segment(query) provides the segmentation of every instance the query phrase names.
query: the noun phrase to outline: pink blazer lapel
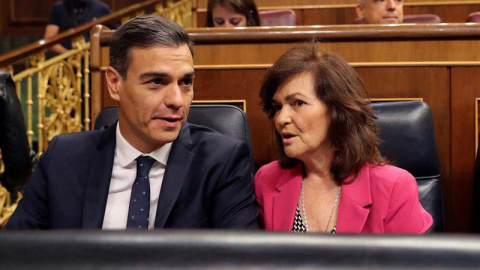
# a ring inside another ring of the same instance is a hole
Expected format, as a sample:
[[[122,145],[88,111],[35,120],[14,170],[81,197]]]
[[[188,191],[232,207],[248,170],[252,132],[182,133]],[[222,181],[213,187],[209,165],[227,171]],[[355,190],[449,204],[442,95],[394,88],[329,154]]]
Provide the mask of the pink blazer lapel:
[[[372,203],[370,185],[369,168],[368,164],[361,169],[356,180],[350,184],[343,184],[337,219],[337,233],[360,233],[362,232],[368,218],[370,211],[370,207]]]
[[[299,165],[297,167],[287,170],[285,174],[283,174],[276,187],[278,194],[273,197],[273,204],[272,223],[274,231],[290,231],[292,227],[297,204],[298,202],[301,186],[303,166]]]

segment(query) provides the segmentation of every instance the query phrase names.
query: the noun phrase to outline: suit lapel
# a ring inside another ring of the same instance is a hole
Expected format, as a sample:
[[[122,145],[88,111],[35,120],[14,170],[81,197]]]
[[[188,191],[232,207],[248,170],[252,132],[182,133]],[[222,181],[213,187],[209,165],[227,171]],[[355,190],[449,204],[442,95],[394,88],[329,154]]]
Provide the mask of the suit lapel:
[[[286,170],[276,187],[278,194],[273,197],[273,203],[272,226],[274,231],[280,231],[291,230],[298,201],[301,187],[302,175],[302,167],[300,164],[290,170]]]
[[[361,170],[356,180],[350,184],[343,184],[337,219],[337,233],[361,233],[364,227],[369,215],[372,202],[370,186],[369,168],[367,164]]]
[[[173,143],[167,163],[157,208],[155,223],[154,228],[163,228],[172,209],[177,199],[189,171],[190,166],[193,159],[193,154],[188,150],[192,143],[188,122],[183,127],[178,137]]]
[[[86,183],[82,225],[83,228],[102,228],[111,177],[115,151],[116,139],[115,134],[117,124],[111,125],[101,134],[95,154],[94,154],[90,163],[87,181]]]

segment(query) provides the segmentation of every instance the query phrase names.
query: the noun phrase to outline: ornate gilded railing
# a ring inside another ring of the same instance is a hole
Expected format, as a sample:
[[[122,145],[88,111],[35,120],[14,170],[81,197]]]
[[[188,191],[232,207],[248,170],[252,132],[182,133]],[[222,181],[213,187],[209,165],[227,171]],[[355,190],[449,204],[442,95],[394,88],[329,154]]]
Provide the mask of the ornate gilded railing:
[[[46,60],[44,51],[29,57],[29,68],[13,75],[13,79],[16,84],[17,95],[26,102],[27,135],[29,143],[33,147],[34,135],[36,134],[37,148],[38,154],[44,150],[53,136],[64,133],[78,132],[84,130],[89,130],[90,125],[89,110],[89,90],[90,86],[89,77],[89,43],[85,43],[83,38],[78,38],[73,44],[73,48],[67,52]],[[34,96],[36,96],[37,108],[37,118],[36,133],[33,128],[34,114]],[[26,91],[22,87],[22,83],[26,83]],[[33,82],[35,78],[36,83],[35,88]],[[22,97],[26,92],[26,98]],[[83,122],[81,118],[83,113]]]
[[[26,120],[27,135],[30,146],[40,155],[47,147],[49,142],[55,135],[89,130],[91,125],[90,112],[90,71],[89,66],[90,44],[84,40],[84,33],[89,31],[95,25],[119,20],[123,23],[135,16],[145,14],[145,10],[154,10],[153,14],[166,17],[186,27],[192,27],[192,0],[171,1],[159,0],[150,0],[132,6],[103,17],[97,20],[59,34],[54,37],[31,44],[19,49],[0,56],[0,68],[11,73],[16,86],[16,92],[22,103]],[[0,185],[0,228],[4,226],[17,204],[13,202],[9,192]],[[47,49],[65,40],[72,40],[72,49],[65,53],[47,59],[46,54]],[[4,170],[0,159],[0,173]],[[19,199],[22,194],[18,194]]]
[[[6,189],[1,186],[0,187],[0,228],[2,228],[6,223],[17,206],[17,203],[14,203],[11,197],[11,195]],[[22,198],[21,192],[17,192],[17,201]]]

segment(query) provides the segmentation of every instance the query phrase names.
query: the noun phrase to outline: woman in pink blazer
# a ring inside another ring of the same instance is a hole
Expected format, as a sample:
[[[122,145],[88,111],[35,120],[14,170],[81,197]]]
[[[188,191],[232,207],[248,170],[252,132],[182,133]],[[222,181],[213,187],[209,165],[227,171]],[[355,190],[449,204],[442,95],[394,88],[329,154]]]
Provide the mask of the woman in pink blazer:
[[[335,54],[323,51],[317,43],[297,46],[280,57],[267,73],[260,93],[263,109],[274,122],[277,140],[280,146],[281,158],[260,168],[255,177],[255,190],[260,208],[260,221],[266,230],[304,232],[345,233],[426,233],[434,221],[419,203],[418,190],[414,177],[405,170],[389,165],[381,156],[377,147],[377,130],[363,83],[356,73],[347,62]]]

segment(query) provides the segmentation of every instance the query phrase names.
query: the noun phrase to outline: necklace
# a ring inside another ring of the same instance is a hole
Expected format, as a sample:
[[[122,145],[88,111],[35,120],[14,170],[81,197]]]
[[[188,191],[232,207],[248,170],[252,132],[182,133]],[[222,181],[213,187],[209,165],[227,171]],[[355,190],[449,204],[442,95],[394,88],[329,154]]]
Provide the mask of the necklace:
[[[302,180],[301,189],[301,196],[302,208],[305,226],[306,232],[308,232],[308,223],[307,216],[305,208],[304,191],[304,180]],[[339,196],[341,192],[341,186],[339,186],[338,191],[337,191],[333,206],[325,229],[325,234],[327,231],[332,217],[335,209],[337,205]]]

